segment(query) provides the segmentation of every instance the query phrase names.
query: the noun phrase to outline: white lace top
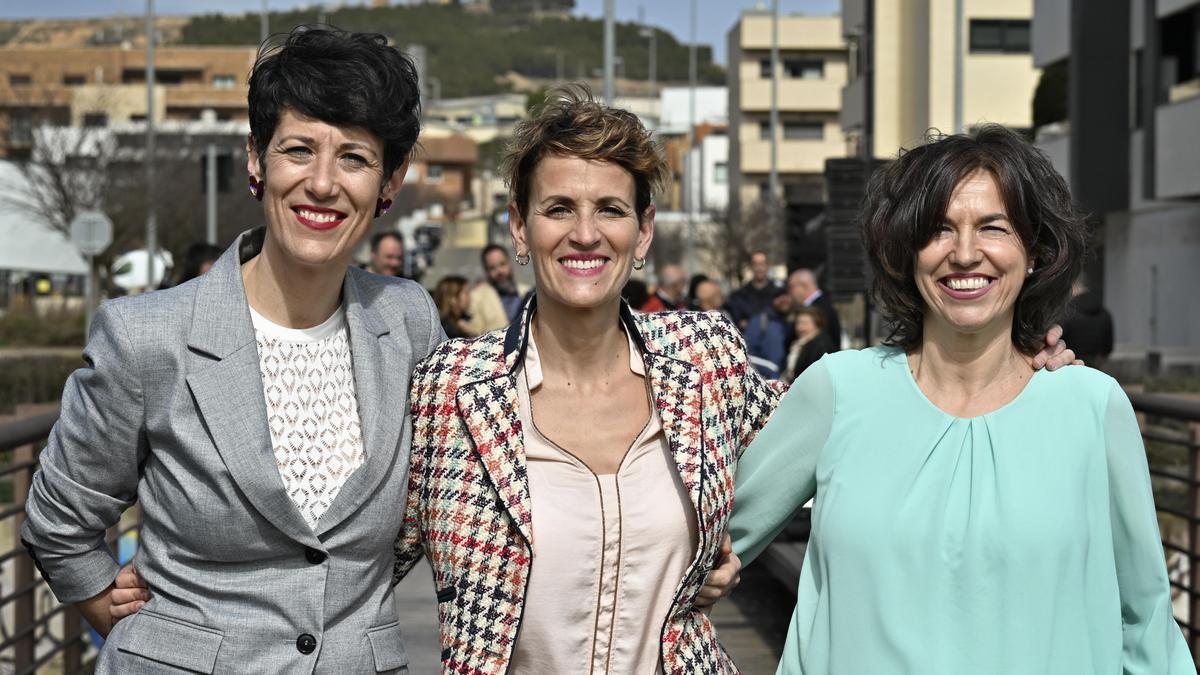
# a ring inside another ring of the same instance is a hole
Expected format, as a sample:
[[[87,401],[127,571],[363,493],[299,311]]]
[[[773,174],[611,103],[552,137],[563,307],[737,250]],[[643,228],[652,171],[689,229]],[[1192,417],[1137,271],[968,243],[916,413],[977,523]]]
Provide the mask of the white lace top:
[[[323,324],[307,329],[292,329],[275,324],[250,308],[255,332],[272,444],[277,465],[287,492],[309,525],[315,529],[322,514],[328,509],[347,480],[363,463],[365,459],[345,311],[340,307]]]

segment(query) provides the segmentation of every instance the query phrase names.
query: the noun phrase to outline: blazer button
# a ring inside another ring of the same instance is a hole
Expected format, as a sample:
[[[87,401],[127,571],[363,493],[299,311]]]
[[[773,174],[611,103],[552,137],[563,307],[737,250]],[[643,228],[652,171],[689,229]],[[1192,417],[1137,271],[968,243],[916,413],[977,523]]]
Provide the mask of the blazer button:
[[[305,556],[308,562],[312,564],[319,564],[324,562],[328,557],[326,553],[317,549],[309,547],[305,552]]]
[[[307,655],[312,653],[316,649],[317,643],[316,639],[313,635],[305,633],[298,636],[296,643],[297,648],[300,653]]]

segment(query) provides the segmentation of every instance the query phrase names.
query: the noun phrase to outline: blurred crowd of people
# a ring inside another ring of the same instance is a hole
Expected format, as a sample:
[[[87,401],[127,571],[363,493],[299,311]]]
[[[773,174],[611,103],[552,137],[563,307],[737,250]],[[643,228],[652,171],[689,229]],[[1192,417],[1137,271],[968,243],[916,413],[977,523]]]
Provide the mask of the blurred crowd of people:
[[[801,268],[789,274],[784,285],[770,278],[770,260],[765,252],[756,252],[750,257],[750,278],[736,287],[728,280],[704,274],[688,276],[680,264],[661,265],[650,283],[631,278],[622,294],[631,307],[645,313],[676,310],[713,311],[722,313],[742,331],[754,366],[766,377],[791,382],[824,354],[839,350],[842,342],[840,322],[832,300],[820,289],[816,272]],[[517,318],[530,290],[519,285],[514,278],[512,257],[505,247],[490,243],[480,254],[482,278],[474,283],[463,275],[445,275],[432,286],[431,293],[440,313],[443,327],[449,337],[472,337],[505,326]],[[374,264],[376,257],[373,252],[369,271],[394,275],[399,273]]]

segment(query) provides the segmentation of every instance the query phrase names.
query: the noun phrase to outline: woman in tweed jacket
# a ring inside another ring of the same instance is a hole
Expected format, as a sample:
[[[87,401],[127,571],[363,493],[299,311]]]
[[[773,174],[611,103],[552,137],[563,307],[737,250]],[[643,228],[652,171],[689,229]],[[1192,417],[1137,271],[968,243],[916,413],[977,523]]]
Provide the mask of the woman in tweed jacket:
[[[414,435],[406,520],[397,545],[399,578],[424,554],[429,556],[438,590],[443,671],[462,673],[555,673],[610,672],[729,673],[737,671],[696,602],[707,574],[718,559],[732,500],[735,462],[776,406],[781,389],[764,382],[751,367],[736,329],[717,313],[634,314],[619,295],[633,268],[641,268],[653,234],[652,192],[667,171],[661,154],[635,115],[596,103],[584,88],[554,91],[540,115],[520,125],[505,169],[514,196],[509,212],[518,264],[533,264],[537,292],[517,322],[472,341],[449,340],[415,369],[412,388]]]

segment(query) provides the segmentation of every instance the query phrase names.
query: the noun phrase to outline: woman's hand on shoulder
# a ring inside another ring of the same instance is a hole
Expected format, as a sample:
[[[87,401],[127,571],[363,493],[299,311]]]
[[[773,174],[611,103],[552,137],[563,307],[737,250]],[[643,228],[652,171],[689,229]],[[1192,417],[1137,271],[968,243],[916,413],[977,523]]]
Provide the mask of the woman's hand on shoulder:
[[[720,599],[730,594],[740,582],[741,561],[733,551],[730,534],[724,533],[717,566],[708,574],[695,602],[695,606],[706,613],[710,613],[714,604]]]
[[[1067,365],[1084,365],[1084,361],[1077,359],[1073,350],[1069,349],[1062,339],[1063,330],[1060,325],[1056,324],[1051,327],[1046,336],[1046,347],[1034,356],[1033,365],[1036,370],[1044,367],[1051,372]]]

